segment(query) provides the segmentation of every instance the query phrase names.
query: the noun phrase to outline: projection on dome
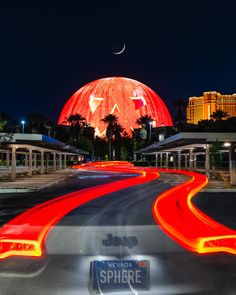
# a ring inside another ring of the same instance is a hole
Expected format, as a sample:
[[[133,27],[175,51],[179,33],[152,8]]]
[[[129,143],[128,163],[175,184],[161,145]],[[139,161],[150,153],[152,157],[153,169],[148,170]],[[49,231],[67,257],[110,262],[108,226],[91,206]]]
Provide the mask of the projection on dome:
[[[132,79],[121,77],[113,77],[107,78],[99,79],[89,83],[82,87],[69,98],[62,110],[57,124],[69,125],[66,119],[69,115],[78,113],[83,115],[88,123],[95,127],[96,135],[101,136],[105,135],[106,125],[100,120],[109,114],[114,114],[119,118],[119,122],[128,134],[131,134],[132,130],[139,127],[136,123],[137,119],[144,115],[148,115],[152,117],[154,121],[153,127],[166,126],[172,126],[172,119],[166,106],[160,97],[150,88],[142,83]]]

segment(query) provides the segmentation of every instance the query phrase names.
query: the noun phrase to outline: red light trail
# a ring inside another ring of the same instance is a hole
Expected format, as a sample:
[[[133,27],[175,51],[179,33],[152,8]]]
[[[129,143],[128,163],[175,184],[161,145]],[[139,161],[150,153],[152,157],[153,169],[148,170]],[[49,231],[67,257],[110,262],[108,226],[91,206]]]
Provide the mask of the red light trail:
[[[1,228],[0,233],[0,259],[4,259],[13,256],[42,257],[45,252],[45,241],[52,227],[67,214],[74,209],[90,201],[108,194],[133,186],[154,180],[159,177],[159,172],[177,173],[189,176],[190,179],[181,184],[166,191],[157,197],[153,205],[153,215],[156,221],[168,235],[181,245],[188,250],[199,253],[226,252],[236,254],[236,231],[230,229],[222,225],[209,217],[199,210],[191,201],[194,195],[202,189],[207,183],[207,179],[204,175],[188,171],[172,170],[149,168],[134,167],[128,162],[105,162],[89,163],[83,166],[76,165],[73,167],[88,170],[97,170],[114,172],[137,173],[137,176],[107,184],[97,186],[62,196],[52,200],[45,202],[30,209],[16,217]]]
[[[58,198],[45,202],[30,209],[16,217],[1,228],[0,233],[0,260],[11,256],[22,256],[39,257],[44,255],[45,247],[44,247],[46,238],[51,228],[61,219],[72,210],[94,199],[126,188],[132,186],[144,183],[155,179],[159,177],[159,173],[155,170],[133,168],[131,163],[125,162],[117,162],[113,163],[109,162],[99,162],[94,165],[89,164],[84,166],[77,166],[77,168],[92,169],[118,172],[135,173],[140,174],[137,176],[114,182],[111,184],[100,185],[62,196]]]
[[[208,182],[207,177],[204,175],[188,171],[172,170],[163,170],[159,169],[158,172],[166,172],[182,174],[192,177],[189,180],[161,194],[156,200],[153,205],[153,215],[157,223],[159,223],[164,231],[187,250],[199,253],[227,252],[232,254],[236,254],[236,231],[230,229],[211,218],[198,209],[192,202],[191,200]]]

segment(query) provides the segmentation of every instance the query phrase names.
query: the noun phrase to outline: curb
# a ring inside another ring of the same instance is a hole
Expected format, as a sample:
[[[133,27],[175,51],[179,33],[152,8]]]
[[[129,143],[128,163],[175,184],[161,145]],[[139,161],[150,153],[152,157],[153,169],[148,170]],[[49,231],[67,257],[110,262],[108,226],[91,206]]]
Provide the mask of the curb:
[[[0,186],[0,194],[11,193],[24,193],[37,192],[45,188],[47,188],[58,183],[59,183],[69,177],[73,176],[74,174],[72,173],[67,176],[62,177],[58,179],[53,182],[50,183],[46,183],[39,187],[31,187],[13,188],[1,188]]]
[[[232,192],[236,192],[236,188],[224,188],[226,189],[222,188],[217,188],[213,189],[205,189],[201,190],[200,194],[202,192],[213,193],[217,193]]]
[[[24,193],[35,192],[41,190],[38,188],[0,188],[0,194],[5,193]]]

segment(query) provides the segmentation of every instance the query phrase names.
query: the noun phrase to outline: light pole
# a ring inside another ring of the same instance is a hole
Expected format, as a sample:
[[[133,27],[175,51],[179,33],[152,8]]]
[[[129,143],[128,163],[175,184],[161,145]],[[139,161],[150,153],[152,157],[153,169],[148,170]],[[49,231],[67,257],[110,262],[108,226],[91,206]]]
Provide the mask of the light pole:
[[[149,129],[150,127],[149,132],[149,138],[151,144],[151,138],[152,126],[153,122],[151,120],[149,123]]]
[[[21,121],[22,127],[22,133],[24,133],[24,131],[25,121],[23,120]]]

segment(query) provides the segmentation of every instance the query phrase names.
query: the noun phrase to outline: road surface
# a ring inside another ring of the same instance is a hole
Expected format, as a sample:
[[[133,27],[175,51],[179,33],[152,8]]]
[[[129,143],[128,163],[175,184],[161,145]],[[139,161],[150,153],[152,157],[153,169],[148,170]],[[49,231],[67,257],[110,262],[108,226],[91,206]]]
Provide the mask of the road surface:
[[[153,202],[160,193],[186,180],[185,176],[170,174],[162,174],[160,178],[151,182],[122,190],[92,201],[70,212],[54,227],[47,239],[46,245],[47,255],[42,259],[10,258],[0,263],[0,294],[70,294],[96,294],[91,288],[91,262],[99,260],[117,260],[121,261],[140,260],[148,261],[150,265],[150,285],[148,290],[138,291],[133,290],[118,292],[114,289],[111,294],[236,294],[236,273],[235,266],[236,260],[233,255],[222,254],[203,256],[188,252],[174,242],[156,224],[151,213]],[[101,172],[79,172],[78,174],[58,185],[54,186],[39,193],[24,195],[14,195],[0,196],[1,213],[1,223],[3,224],[18,214],[42,202],[79,189],[127,178],[126,174],[117,174]]]

